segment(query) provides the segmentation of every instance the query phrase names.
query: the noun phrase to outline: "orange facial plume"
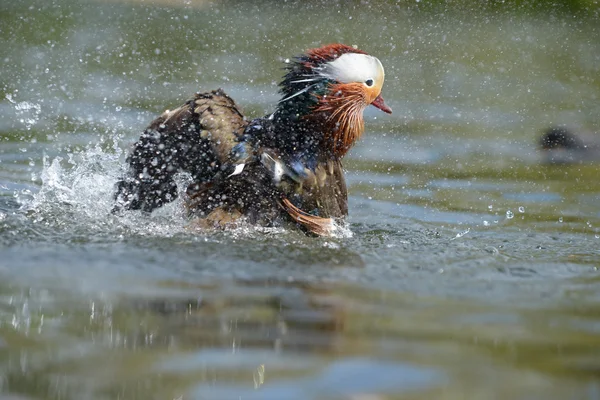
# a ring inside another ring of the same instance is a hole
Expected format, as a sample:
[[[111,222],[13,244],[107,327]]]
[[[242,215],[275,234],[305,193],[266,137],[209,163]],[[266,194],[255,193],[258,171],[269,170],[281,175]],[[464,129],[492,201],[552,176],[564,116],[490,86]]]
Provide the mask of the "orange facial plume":
[[[332,147],[333,153],[338,158],[342,158],[361,136],[364,130],[363,112],[367,104],[362,84],[354,83],[349,84],[336,84],[331,86],[330,95],[326,95],[319,98],[319,104],[315,110],[317,112],[321,112],[327,115],[325,135],[324,141]]]

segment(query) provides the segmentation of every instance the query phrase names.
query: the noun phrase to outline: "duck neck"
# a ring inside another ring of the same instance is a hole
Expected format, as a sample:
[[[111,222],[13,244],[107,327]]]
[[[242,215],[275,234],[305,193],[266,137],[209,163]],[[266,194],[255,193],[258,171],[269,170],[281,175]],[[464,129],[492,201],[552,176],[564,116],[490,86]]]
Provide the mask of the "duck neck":
[[[293,112],[303,108],[302,104],[301,106],[290,108],[279,108],[273,116],[273,130],[276,143],[275,147],[281,151],[289,155],[299,156],[302,158],[324,159],[331,158],[333,154],[327,146],[323,146],[325,135],[327,128],[327,117],[321,113],[315,114],[312,112]]]
[[[329,152],[339,159],[345,156],[345,155],[361,136],[364,131],[364,125],[363,114],[364,106],[361,101],[353,101],[349,99],[339,97],[323,99],[315,110],[316,113],[326,115],[326,120],[322,146],[328,149]]]

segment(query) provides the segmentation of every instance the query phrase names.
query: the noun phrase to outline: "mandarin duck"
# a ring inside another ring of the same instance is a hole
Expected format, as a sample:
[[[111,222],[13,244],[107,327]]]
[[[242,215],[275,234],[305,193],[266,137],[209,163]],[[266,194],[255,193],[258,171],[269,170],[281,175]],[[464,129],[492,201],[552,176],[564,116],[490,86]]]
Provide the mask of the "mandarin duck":
[[[242,217],[254,225],[273,226],[287,220],[297,224],[306,232],[318,235],[332,235],[337,228],[336,222],[348,216],[347,192],[341,160],[364,132],[363,110],[370,104],[387,113],[392,112],[380,95],[384,81],[384,68],[378,59],[356,48],[340,44],[332,44],[313,49],[287,62],[286,73],[280,85],[281,99],[272,115],[248,121],[233,100],[222,89],[197,94],[183,105],[171,111],[167,110],[147,127],[127,157],[128,173],[117,185],[115,211],[126,209],[141,209],[149,212],[175,199],[178,192],[174,177],[177,173],[184,172],[191,174],[192,183],[186,188],[185,205],[189,216],[198,217],[205,225],[224,226]]]

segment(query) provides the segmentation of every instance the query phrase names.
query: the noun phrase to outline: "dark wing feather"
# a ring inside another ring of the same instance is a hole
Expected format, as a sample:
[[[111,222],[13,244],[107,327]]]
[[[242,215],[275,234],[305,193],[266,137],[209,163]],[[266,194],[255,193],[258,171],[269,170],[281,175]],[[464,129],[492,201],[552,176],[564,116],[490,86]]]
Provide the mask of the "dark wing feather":
[[[232,148],[236,145],[238,138],[242,135],[247,123],[234,101],[220,89],[209,93],[199,93],[179,108],[164,113],[149,125],[135,144],[127,160],[129,167],[128,173],[117,185],[115,210],[122,209],[139,209],[150,211],[177,198],[177,188],[173,177],[180,172],[189,172],[194,182],[201,183],[210,182],[230,156]]]

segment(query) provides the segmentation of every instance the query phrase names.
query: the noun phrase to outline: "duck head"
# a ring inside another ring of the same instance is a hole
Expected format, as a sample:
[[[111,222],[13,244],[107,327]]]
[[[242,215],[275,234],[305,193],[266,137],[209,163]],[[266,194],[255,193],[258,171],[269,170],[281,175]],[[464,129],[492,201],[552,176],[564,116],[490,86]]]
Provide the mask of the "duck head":
[[[385,103],[380,94],[384,83],[384,70],[380,61],[375,57],[353,47],[340,44],[333,44],[310,50],[288,63],[286,75],[280,84],[282,97],[274,117],[311,122],[320,126],[322,131],[321,145],[327,148],[330,154],[336,157],[342,157],[360,137],[364,130],[363,112],[367,106],[372,105],[387,113],[393,112]]]

